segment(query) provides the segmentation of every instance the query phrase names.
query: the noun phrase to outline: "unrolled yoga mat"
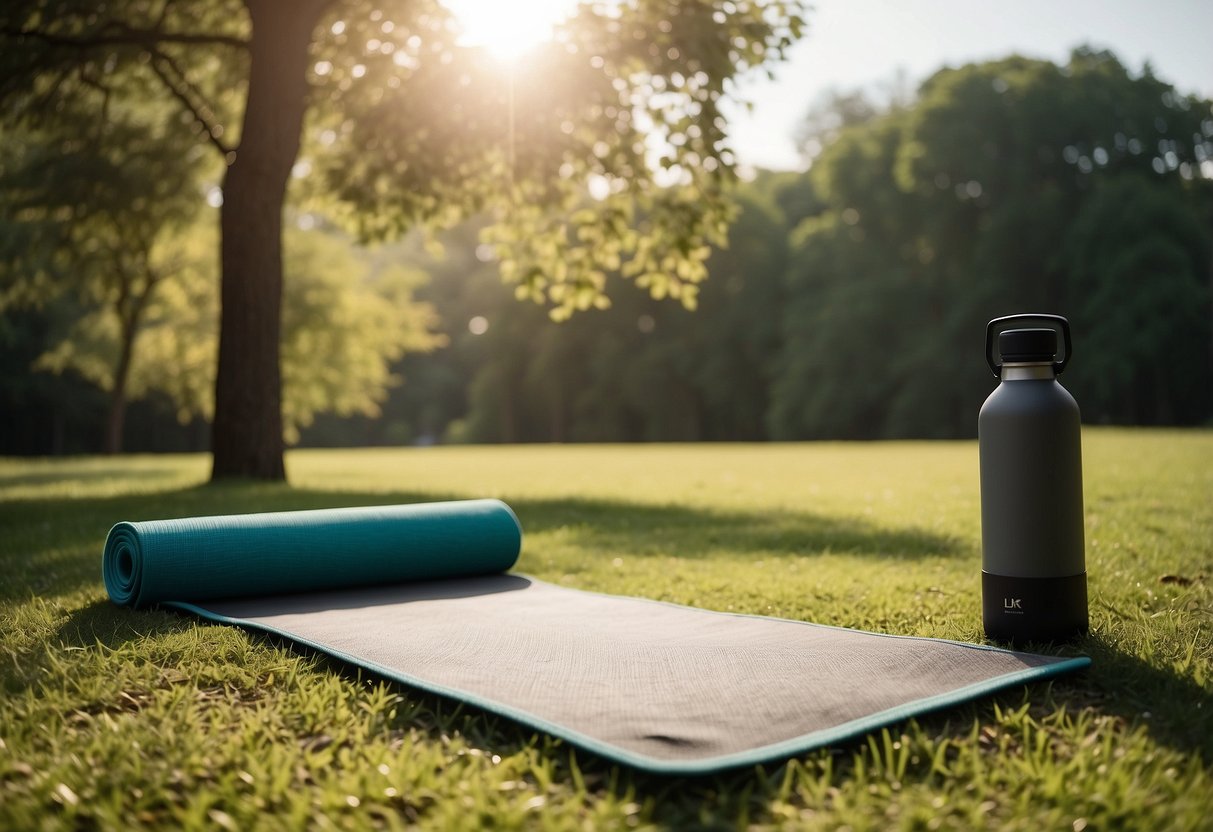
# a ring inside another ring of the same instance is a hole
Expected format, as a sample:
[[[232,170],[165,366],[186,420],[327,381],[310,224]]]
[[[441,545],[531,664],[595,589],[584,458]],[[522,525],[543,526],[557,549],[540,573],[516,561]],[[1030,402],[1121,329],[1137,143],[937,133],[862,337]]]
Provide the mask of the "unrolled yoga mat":
[[[892,636],[765,617],[720,613],[660,602],[573,590],[508,573],[519,555],[522,529],[510,508],[496,500],[476,501],[119,523],[111,531],[102,561],[106,586],[114,602],[139,607],[161,602],[218,621],[273,633],[406,684],[478,705],[615,760],[649,771],[690,774],[779,759],[850,738],[907,717],[979,697],[992,691],[1086,666],[1090,659],[1050,657],[934,639]]]

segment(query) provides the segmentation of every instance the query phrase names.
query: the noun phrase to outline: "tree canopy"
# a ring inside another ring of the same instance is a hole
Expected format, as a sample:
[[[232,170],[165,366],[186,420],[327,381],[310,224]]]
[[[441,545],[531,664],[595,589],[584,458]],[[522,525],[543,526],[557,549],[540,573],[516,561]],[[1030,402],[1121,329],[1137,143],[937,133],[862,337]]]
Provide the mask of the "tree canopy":
[[[1110,54],[1079,50],[1065,66],[1018,57],[941,71],[906,100],[857,108],[851,95],[837,98],[853,117],[824,140],[807,174],[763,174],[737,194],[742,208],[727,249],[714,253],[695,314],[615,292],[615,307],[579,322],[575,332],[551,328],[508,305],[487,303],[485,289],[433,299],[458,351],[410,360],[408,374],[420,385],[445,361],[444,390],[452,373],[470,380],[468,402],[447,396],[447,413],[468,412],[453,437],[486,441],[549,440],[956,437],[974,435],[977,410],[994,383],[981,355],[984,322],[1000,315],[1034,310],[1066,313],[1074,325],[1077,356],[1062,381],[1075,393],[1088,422],[1128,424],[1199,424],[1213,417],[1213,116],[1209,101],[1182,94],[1147,72],[1132,74]],[[479,314],[490,326],[483,336],[468,335],[465,324]],[[403,422],[417,425],[420,407],[395,411]],[[434,264],[436,285],[459,277]],[[846,122],[813,113],[814,125]],[[425,398],[416,388],[405,399]]]
[[[63,119],[32,120],[0,133],[0,308],[43,305],[67,298],[79,311],[68,336],[39,359],[39,366],[58,371],[72,365],[110,395],[106,448],[110,453],[120,450],[126,399],[141,392],[128,386],[139,334],[157,288],[181,269],[180,259],[160,242],[181,229],[199,213],[198,171],[182,161],[193,149],[188,138],[152,125],[148,120],[167,117],[165,109],[102,99],[102,119],[92,119],[89,105],[71,92],[63,92],[56,101]]]
[[[1213,102],[1182,93],[1147,70],[1132,72],[1108,53],[1079,50],[1064,64],[1015,57],[940,71],[913,93],[882,104],[841,94],[837,119],[816,111],[806,136],[821,137],[807,173],[760,173],[728,194],[737,207],[725,247],[712,250],[693,313],[673,299],[628,290],[620,268],[603,271],[609,309],[590,308],[570,325],[553,323],[545,307],[515,301],[515,286],[502,285],[486,229],[495,223],[490,210],[437,236],[446,256],[435,257],[416,233],[377,254],[347,252],[372,291],[382,263],[406,264],[431,276],[411,291],[432,310],[431,324],[447,345],[431,351],[408,351],[385,372],[406,380],[372,405],[380,417],[321,415],[299,429],[305,445],[451,441],[640,441],[973,436],[979,405],[995,383],[981,356],[985,320],[1026,310],[1059,312],[1073,323],[1076,355],[1063,378],[1090,424],[1200,425],[1213,420]],[[67,389],[83,404],[90,400],[70,377],[54,388],[18,372],[4,402],[39,400],[58,414]],[[45,337],[43,317],[0,319],[0,342],[18,346]],[[331,210],[308,177],[296,178],[300,203]],[[14,348],[2,365],[24,370],[37,353]],[[74,311],[52,304],[41,313],[47,321]],[[305,152],[314,175],[327,163]],[[346,245],[330,232],[321,247]],[[289,311],[286,320],[319,322]]]
[[[942,71],[925,81],[911,107],[896,107],[876,119],[844,129],[810,169],[809,184],[829,206],[796,229],[784,368],[778,380],[770,430],[775,437],[964,435],[970,432],[987,373],[973,330],[987,319],[1014,312],[1056,310],[1073,319],[1080,355],[1066,377],[1089,419],[1120,421],[1137,411],[1139,421],[1197,421],[1209,414],[1208,380],[1210,372],[1210,232],[1213,227],[1213,115],[1208,101],[1180,94],[1147,71],[1135,77],[1109,53],[1081,50],[1064,66],[1017,57]],[[1153,398],[1151,388],[1170,390],[1164,409],[1149,414],[1132,402]],[[931,377],[952,379],[947,385],[925,383]],[[1128,384],[1128,366],[1141,374]]]
[[[802,30],[798,2],[658,2],[654,0],[585,4],[552,41],[515,71],[504,71],[480,50],[460,48],[438,3],[308,0],[287,4],[264,0],[201,5],[137,0],[100,5],[70,0],[28,0],[8,4],[0,15],[0,33],[5,40],[0,99],[18,125],[56,123],[65,115],[58,104],[65,91],[92,101],[96,113],[137,86],[178,106],[195,136],[217,150],[225,167],[221,224],[222,304],[214,424],[215,474],[282,478],[281,343],[282,208],[301,145],[325,189],[364,236],[396,233],[420,224],[442,226],[479,212],[492,217],[491,238],[504,275],[524,295],[553,303],[558,316],[599,304],[607,271],[619,270],[656,295],[673,295],[691,303],[712,243],[722,241],[729,208],[722,191],[734,165],[719,105],[736,75],[780,57]]]

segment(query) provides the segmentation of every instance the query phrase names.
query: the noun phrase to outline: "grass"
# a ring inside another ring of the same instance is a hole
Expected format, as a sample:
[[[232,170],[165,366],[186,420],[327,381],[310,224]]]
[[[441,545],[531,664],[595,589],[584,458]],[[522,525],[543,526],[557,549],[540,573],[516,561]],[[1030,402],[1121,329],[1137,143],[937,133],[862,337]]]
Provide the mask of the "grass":
[[[162,611],[133,612],[111,606],[100,583],[100,551],[107,529],[117,520],[482,496],[499,496],[515,507],[527,532],[519,569],[546,580],[582,588],[880,631],[980,641],[977,451],[973,442],[703,446],[458,448],[295,452],[287,458],[292,487],[243,484],[204,487],[208,461],[200,456],[0,462],[0,829],[128,827],[299,828],[425,827],[931,829],[1211,829],[1213,819],[1213,433],[1089,430],[1084,441],[1092,634],[1076,646],[1095,660],[1086,673],[1011,691],[786,762],[699,779],[638,775],[504,720],[379,680],[253,634]]]

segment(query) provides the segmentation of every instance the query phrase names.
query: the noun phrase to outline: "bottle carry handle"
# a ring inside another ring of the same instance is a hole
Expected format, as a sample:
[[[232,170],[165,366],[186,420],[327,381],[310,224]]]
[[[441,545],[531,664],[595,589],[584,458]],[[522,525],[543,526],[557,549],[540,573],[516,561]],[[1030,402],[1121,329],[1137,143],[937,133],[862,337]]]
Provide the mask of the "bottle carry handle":
[[[988,323],[986,334],[986,360],[995,377],[1001,377],[1001,364],[995,360],[995,336],[1003,331],[1015,327],[1007,325],[1025,322],[1046,322],[1053,325],[1053,328],[1060,328],[1064,347],[1064,354],[1061,361],[1053,363],[1054,372],[1060,375],[1070,361],[1072,351],[1070,325],[1064,316],[1050,314],[1020,314],[995,318]]]

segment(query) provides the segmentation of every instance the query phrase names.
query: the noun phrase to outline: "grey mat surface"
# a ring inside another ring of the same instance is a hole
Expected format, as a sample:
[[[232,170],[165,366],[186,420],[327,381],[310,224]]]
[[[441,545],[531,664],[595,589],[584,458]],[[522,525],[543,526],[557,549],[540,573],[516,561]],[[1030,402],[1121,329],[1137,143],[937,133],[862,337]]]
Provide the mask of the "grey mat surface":
[[[604,595],[563,588],[513,573],[377,587],[173,605],[212,619],[278,634],[410,685],[463,700],[514,719],[622,763],[655,772],[693,774],[779,759],[849,738],[914,715],[980,697],[992,691],[1086,666],[1090,659],[1049,657],[932,639],[897,637],[771,618],[720,613],[640,599]]]

